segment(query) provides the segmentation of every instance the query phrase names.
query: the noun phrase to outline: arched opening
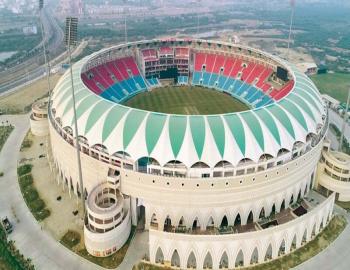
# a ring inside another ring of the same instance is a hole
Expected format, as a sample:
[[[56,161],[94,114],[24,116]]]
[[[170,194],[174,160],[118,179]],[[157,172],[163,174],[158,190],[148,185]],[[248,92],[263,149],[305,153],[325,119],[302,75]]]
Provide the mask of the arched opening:
[[[210,166],[203,162],[198,162],[194,163],[191,167],[192,168],[210,168]]]
[[[290,205],[293,204],[294,200],[294,196],[293,193],[290,199],[289,205],[290,203]]]
[[[183,216],[182,216],[179,221],[178,227],[184,227],[185,229],[186,225],[186,224]]]
[[[238,213],[235,219],[234,226],[241,226],[241,217],[239,213]]]
[[[210,217],[207,223],[207,225],[206,229],[208,230],[212,230],[214,227],[214,221],[212,217]]]
[[[212,257],[209,251],[206,255],[206,256],[203,263],[203,268],[205,269],[210,268],[208,269],[212,269],[213,261],[212,262]]]
[[[291,152],[287,149],[283,148],[282,148],[278,151],[277,156],[277,157],[282,156],[289,153]]]
[[[220,226],[221,227],[227,227],[228,225],[228,220],[226,216],[227,215],[225,215],[222,220]]]
[[[228,268],[229,263],[228,260],[228,256],[226,252],[226,250],[222,255],[219,263],[219,267],[222,268]]]
[[[244,266],[244,257],[243,252],[244,251],[240,250],[237,255],[235,262],[235,267]]]
[[[259,218],[263,218],[265,215],[265,210],[263,206],[260,212],[259,217]]]
[[[158,221],[155,213],[154,212],[151,218],[150,225],[153,229],[158,229]]]
[[[192,226],[192,230],[199,230],[200,229],[200,225],[198,217],[196,217],[193,222]]]
[[[169,216],[170,215],[168,215],[165,220],[164,225],[164,231],[168,232],[172,232],[172,227],[171,220]]]
[[[180,161],[178,160],[172,160],[168,162],[163,166],[163,174],[167,176],[172,176],[185,177],[186,175],[187,166]],[[184,170],[182,172],[178,171],[174,171],[174,169],[180,169]]]
[[[181,263],[180,261],[180,257],[178,251],[175,249],[172,255],[171,260],[171,266],[180,267]]]
[[[187,262],[187,268],[196,268],[196,258],[194,252],[192,251],[189,256]]]
[[[306,196],[308,188],[308,184],[307,186],[306,184],[304,192],[304,196]]]
[[[316,234],[316,221],[313,226],[312,232],[312,236],[315,236]]]
[[[302,243],[306,243],[307,239],[307,226],[304,231],[303,238],[302,239]]]
[[[285,208],[285,199],[283,199],[281,206],[280,211],[283,211]]]
[[[164,257],[163,252],[161,248],[162,247],[158,247],[156,254],[155,261],[157,263],[164,264]]]
[[[272,259],[272,245],[270,242],[269,245],[266,251],[264,260],[266,260],[264,261],[268,260]]]
[[[247,219],[247,224],[253,223],[253,213],[251,210],[250,212]]]
[[[275,203],[274,203],[271,210],[271,214],[269,215],[273,215],[277,212],[276,211]]]
[[[73,182],[72,184],[72,179],[70,176],[70,188],[73,192],[74,191]]]
[[[86,187],[85,186],[84,193],[84,199],[87,200],[88,194]]]
[[[255,247],[251,255],[250,264],[250,265],[255,264],[259,263],[258,262],[259,255],[257,247]]]
[[[296,249],[297,238],[297,234],[295,232],[291,245],[291,250]]]
[[[301,200],[301,189],[300,189],[298,194],[297,201]]]
[[[280,256],[284,254],[285,254],[285,249],[286,251],[285,246],[285,240],[283,239],[280,245],[278,253],[278,256]]]
[[[80,187],[78,182],[77,181],[76,188],[76,192],[78,197],[80,198],[81,196]]]

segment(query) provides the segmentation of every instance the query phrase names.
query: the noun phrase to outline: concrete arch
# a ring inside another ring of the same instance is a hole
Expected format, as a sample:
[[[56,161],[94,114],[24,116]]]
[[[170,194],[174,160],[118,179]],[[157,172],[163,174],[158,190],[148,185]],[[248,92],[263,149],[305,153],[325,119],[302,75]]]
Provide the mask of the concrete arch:
[[[226,206],[224,209],[218,217],[218,227],[219,227],[224,217],[225,216],[226,216],[228,223],[228,225],[231,225],[232,223],[231,216],[229,215],[229,211]]]
[[[180,260],[179,264],[181,267],[181,264],[183,260],[183,251],[180,246],[178,242],[176,241],[174,241],[168,250],[168,253],[166,255],[167,260],[170,261],[171,261],[173,255],[176,249],[177,253],[178,252]]]
[[[261,248],[261,244],[259,240],[257,240],[259,239],[255,240],[248,254],[249,261],[249,265],[251,265],[251,262],[253,254],[255,250],[256,248],[258,253],[258,254],[257,258],[256,258],[259,263],[263,262],[262,252]]]
[[[215,250],[210,242],[204,248],[201,254],[200,259],[200,265],[204,267],[205,259],[208,253],[210,254],[212,261],[212,269],[218,269],[218,262]]]
[[[235,252],[232,254],[234,254],[233,259],[234,264],[236,268],[236,266],[237,256],[238,256],[240,251],[242,251],[243,257],[243,261],[244,261],[243,265],[246,266],[250,265],[245,263],[247,263],[247,249],[244,242],[242,240],[237,246]]]
[[[228,258],[228,262],[227,262],[229,270],[230,268],[231,270],[234,266],[233,255],[231,251],[232,251],[227,244],[228,243],[224,243],[224,245],[222,245],[218,253],[219,264],[220,266],[221,259],[224,253],[226,252]]]
[[[157,240],[153,246],[153,249],[149,252],[151,252],[150,257],[151,262],[156,262],[156,254],[159,248],[161,249],[164,257],[164,261],[166,258],[166,250],[167,250],[162,240],[161,239],[157,239]]]
[[[281,235],[280,238],[277,243],[279,243],[276,246],[276,253],[277,257],[278,257],[280,249],[283,243],[284,240],[284,250],[285,254],[289,253],[289,247],[288,249],[289,244],[289,240],[288,235],[289,234],[285,233]]]
[[[276,248],[276,244],[275,240],[271,235],[267,240],[263,249],[262,250],[263,255],[262,253],[263,257],[264,255],[264,259],[265,261],[265,257],[270,244],[271,244],[272,251],[271,253],[271,257],[274,258],[274,251]]]
[[[196,264],[197,266],[201,264],[198,263],[202,261],[199,254],[197,247],[195,245],[191,244],[187,249],[185,253],[185,254],[189,254],[184,258],[183,262],[184,261],[186,267],[182,267],[183,269],[187,269],[187,265],[188,259],[189,259],[192,252],[193,252],[194,255],[196,260]]]
[[[260,210],[259,209],[257,213],[257,217],[259,220],[260,216],[262,217],[267,217],[268,215],[268,205],[266,201],[264,200],[260,206],[259,208]],[[262,212],[262,210],[264,210],[263,213]],[[262,214],[262,216],[260,215]]]

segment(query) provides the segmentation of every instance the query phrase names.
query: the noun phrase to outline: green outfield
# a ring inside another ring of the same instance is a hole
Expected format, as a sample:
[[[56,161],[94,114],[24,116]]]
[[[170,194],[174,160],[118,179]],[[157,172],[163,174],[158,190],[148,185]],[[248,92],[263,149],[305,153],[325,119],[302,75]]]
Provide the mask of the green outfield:
[[[314,83],[321,93],[322,94],[327,94],[343,103],[346,103],[347,95],[348,95],[349,87],[346,85],[350,84],[350,74],[346,74],[330,73],[328,74],[314,75],[310,76],[310,78]]]
[[[125,102],[123,105],[135,108],[151,111],[173,114],[196,115],[218,114],[243,111],[249,109],[246,105],[228,95],[221,92],[200,87],[180,86],[170,86],[154,89],[149,92],[145,92],[138,95]]]

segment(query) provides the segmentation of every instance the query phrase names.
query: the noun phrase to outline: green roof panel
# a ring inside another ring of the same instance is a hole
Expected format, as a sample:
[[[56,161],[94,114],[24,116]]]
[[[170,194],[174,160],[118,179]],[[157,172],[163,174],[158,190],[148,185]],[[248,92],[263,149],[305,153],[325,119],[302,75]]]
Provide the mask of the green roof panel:
[[[281,146],[281,141],[279,131],[275,122],[271,115],[264,109],[262,107],[261,109],[255,110],[256,115],[257,115],[269,130],[279,145]]]
[[[187,117],[185,116],[175,115],[171,115],[169,121],[169,134],[171,145],[175,159],[177,157],[182,145],[186,130],[187,121]]]
[[[106,117],[105,120],[102,132],[102,142],[106,142],[105,141],[112,132],[119,122],[124,115],[131,109],[129,108],[117,105],[115,105],[109,112]]]
[[[240,114],[250,129],[259,145],[264,152],[264,137],[262,129],[258,120],[250,111],[248,111]]]
[[[204,146],[205,138],[205,124],[204,117],[202,116],[191,116],[189,117],[190,121],[190,124],[193,142],[199,159],[201,159],[202,154]]]
[[[124,150],[125,150],[133,138],[139,128],[147,113],[146,111],[136,110],[132,110],[127,116],[125,122],[123,132],[123,144]]]
[[[243,125],[241,121],[241,120],[237,114],[228,114],[223,116],[237,144],[243,155],[244,157],[245,155],[245,133]]]
[[[224,156],[225,146],[225,132],[224,125],[220,116],[207,116],[207,119],[212,133],[217,147],[222,158]]]
[[[148,154],[150,155],[158,141],[164,127],[164,125],[166,121],[167,115],[163,114],[151,113],[148,117],[146,125],[145,135],[146,137],[146,143]]]
[[[283,109],[278,106],[274,105],[276,106],[271,106],[269,107],[269,111],[273,114],[284,127],[292,137],[294,140],[295,138],[295,134],[293,126],[288,116],[284,111]]]
[[[286,99],[282,99],[284,100],[279,101],[278,104],[291,114],[300,125],[307,131],[308,131],[308,129],[307,124],[303,115],[295,104],[290,101]]]
[[[86,135],[97,122],[107,110],[109,110],[113,105],[114,104],[107,103],[102,100],[100,102],[95,105],[90,114],[88,118],[86,123],[85,130],[84,134]]]

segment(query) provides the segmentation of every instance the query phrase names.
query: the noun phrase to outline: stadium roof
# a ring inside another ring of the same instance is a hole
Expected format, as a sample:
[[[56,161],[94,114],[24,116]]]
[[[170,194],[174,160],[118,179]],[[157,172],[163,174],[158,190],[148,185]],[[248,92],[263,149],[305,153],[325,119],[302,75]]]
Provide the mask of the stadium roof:
[[[73,66],[73,70],[79,135],[87,138],[90,146],[101,144],[106,147],[110,155],[120,151],[128,153],[134,162],[142,157],[151,157],[155,159],[162,165],[174,160],[182,161],[188,168],[200,161],[213,167],[219,162],[225,160],[235,165],[244,158],[250,159],[257,162],[262,154],[269,154],[276,158],[278,151],[282,148],[292,151],[294,143],[298,141],[306,142],[306,138],[309,133],[317,134],[317,125],[323,125],[322,117],[325,113],[322,98],[314,84],[298,68],[280,59],[293,73],[295,85],[292,91],[282,100],[264,107],[241,112],[216,115],[175,115],[145,111],[128,107],[114,103],[92,93],[83,83],[80,76],[82,67],[96,53],[81,60]],[[70,73],[66,72],[55,87],[52,98],[52,108],[56,110],[55,118],[60,117],[62,122],[62,127],[73,127],[74,123],[71,93]]]

